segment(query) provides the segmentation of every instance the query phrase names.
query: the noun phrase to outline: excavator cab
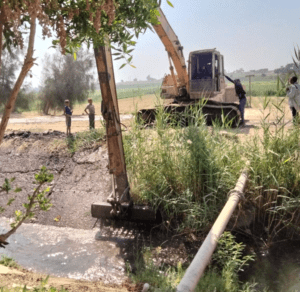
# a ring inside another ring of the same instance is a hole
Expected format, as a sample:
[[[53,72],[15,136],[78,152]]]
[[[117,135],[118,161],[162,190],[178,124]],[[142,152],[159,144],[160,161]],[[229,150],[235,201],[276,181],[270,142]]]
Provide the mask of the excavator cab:
[[[189,56],[189,66],[188,70],[189,74],[190,98],[193,99],[200,99],[203,97],[211,97],[225,88],[224,71],[224,67],[223,56],[219,52],[214,49],[207,50],[203,50],[191,52]]]

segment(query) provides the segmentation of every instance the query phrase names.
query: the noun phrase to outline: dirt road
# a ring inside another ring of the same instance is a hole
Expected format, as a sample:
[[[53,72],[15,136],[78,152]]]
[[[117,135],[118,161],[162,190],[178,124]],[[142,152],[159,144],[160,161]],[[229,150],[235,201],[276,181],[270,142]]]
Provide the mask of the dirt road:
[[[272,123],[280,116],[284,114],[287,123],[291,119],[291,115],[289,107],[286,100],[281,104],[282,98],[275,97],[271,97],[267,107],[265,98],[261,97],[252,97],[252,108],[245,108],[245,118],[247,122],[248,129],[241,129],[241,133],[249,134],[254,133],[260,125],[262,120],[267,117],[266,121]],[[25,112],[21,114],[13,114],[10,119],[8,124],[7,131],[24,130],[35,132],[42,132],[50,130],[65,132],[66,128],[65,119],[61,112],[56,113],[52,112],[50,116],[41,116],[41,113],[37,112]],[[122,123],[126,126],[130,126],[132,118],[132,114],[137,110],[151,108],[160,103],[167,103],[171,101],[167,100],[162,100],[153,95],[149,95],[141,97],[122,99],[118,101]],[[89,125],[87,115],[83,115],[85,104],[74,106],[72,122],[72,132],[74,133],[88,130]],[[101,107],[100,102],[94,103],[96,110],[96,116],[95,127],[98,128],[102,127],[102,118],[100,112]],[[273,104],[277,105],[280,104],[282,111],[279,111]]]
[[[62,115],[63,111],[57,112],[50,112],[48,116],[43,115],[39,112],[34,111],[32,112],[25,112],[20,114],[16,113],[12,114],[7,127],[7,131],[21,131],[25,130],[35,132],[42,132],[50,130],[65,132],[66,130],[65,117]],[[122,123],[128,126],[130,125],[133,113],[137,110],[144,108],[151,108],[158,102],[162,102],[161,100],[157,100],[156,96],[152,95],[145,95],[147,96],[119,100],[119,109]],[[74,133],[88,130],[89,126],[88,115],[83,115],[86,104],[82,104],[80,105],[75,105],[73,111],[71,131]],[[101,106],[100,102],[95,102],[96,116],[95,125],[96,129],[102,127]]]

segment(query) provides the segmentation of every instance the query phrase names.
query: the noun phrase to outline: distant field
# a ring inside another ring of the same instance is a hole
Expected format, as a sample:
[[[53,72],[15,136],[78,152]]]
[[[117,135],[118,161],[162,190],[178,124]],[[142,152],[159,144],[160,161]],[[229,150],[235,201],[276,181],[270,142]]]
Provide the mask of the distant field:
[[[253,81],[255,82],[251,82],[251,95],[254,96],[263,96],[261,97],[270,96],[275,96],[277,93],[277,82],[275,81]],[[248,97],[250,95],[249,84],[249,82],[245,81],[241,83],[244,85],[245,85],[247,94]]]
[[[154,94],[159,95],[161,83],[154,84],[150,84],[144,83],[146,84],[119,85],[118,84],[117,93],[118,99],[131,98],[136,97],[140,97],[145,95]],[[251,96],[263,96],[261,97],[270,96],[276,96],[277,92],[277,82],[274,80],[269,80],[265,81],[251,81]],[[99,89],[93,93],[91,93],[91,97],[96,101],[101,101],[101,93]],[[250,96],[249,83],[247,80],[242,82],[246,88],[247,96]]]
[[[117,88],[117,95],[118,99],[132,98],[137,97],[141,97],[145,95],[148,95],[155,94],[159,95],[161,83],[158,83],[154,84],[147,84],[119,85]],[[96,90],[95,92],[90,94],[90,97],[95,101],[101,101],[101,94],[100,90]]]
[[[155,87],[160,87],[162,82],[160,81],[161,82],[147,83],[149,82],[141,83],[132,84],[128,84],[124,83],[126,84],[118,83],[117,86],[117,90],[122,89],[134,89],[138,88]]]

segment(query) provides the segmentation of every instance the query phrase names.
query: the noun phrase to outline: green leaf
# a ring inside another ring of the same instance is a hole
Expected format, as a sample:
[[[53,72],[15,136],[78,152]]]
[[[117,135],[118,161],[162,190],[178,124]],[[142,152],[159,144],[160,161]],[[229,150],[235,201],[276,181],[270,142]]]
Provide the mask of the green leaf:
[[[16,199],[12,198],[10,199],[9,200],[7,203],[8,206],[12,205],[10,204]]]
[[[25,203],[22,204],[24,208],[28,209],[29,208],[29,204]]]
[[[130,64],[130,65],[132,68],[136,68],[134,65]]]
[[[168,0],[167,1],[168,5],[172,7],[173,8],[174,8],[173,4]]]
[[[58,45],[60,41],[58,40],[53,40],[52,43],[54,46]]]
[[[126,66],[126,63],[125,63],[121,65],[119,69],[121,69]]]
[[[22,188],[18,187],[13,191],[16,193],[23,191],[22,190]]]

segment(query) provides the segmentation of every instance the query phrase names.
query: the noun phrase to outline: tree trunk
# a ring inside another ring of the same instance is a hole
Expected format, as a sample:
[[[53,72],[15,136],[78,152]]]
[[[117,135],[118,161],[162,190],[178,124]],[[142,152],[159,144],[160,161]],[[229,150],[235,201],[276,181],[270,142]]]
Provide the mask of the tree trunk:
[[[49,113],[50,104],[49,101],[46,100],[45,104],[43,108],[43,113],[46,115],[50,114]]]
[[[5,107],[0,126],[0,143],[1,145],[3,139],[4,133],[6,129],[10,115],[15,104],[17,96],[27,74],[33,65],[33,63],[35,59],[33,59],[34,45],[34,41],[36,30],[36,13],[31,14],[30,27],[30,33],[27,53],[24,62],[22,69],[16,82]]]
[[[3,43],[2,45],[3,39],[3,17],[4,19],[3,11],[4,10],[0,9],[0,75],[1,77],[2,61],[2,53]]]

